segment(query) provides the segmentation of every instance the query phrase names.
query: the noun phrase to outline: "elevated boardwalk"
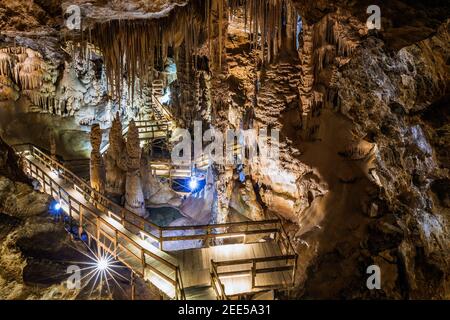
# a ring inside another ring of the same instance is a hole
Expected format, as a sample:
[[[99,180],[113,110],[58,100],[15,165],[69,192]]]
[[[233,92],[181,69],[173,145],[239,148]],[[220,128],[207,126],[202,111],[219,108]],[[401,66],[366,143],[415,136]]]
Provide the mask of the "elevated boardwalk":
[[[170,130],[170,123],[163,121],[161,122],[153,120],[134,120],[139,133],[139,140],[143,143],[154,140],[159,138],[168,139],[170,133],[169,128]],[[102,155],[105,154],[109,147],[109,141],[101,147],[100,152]],[[127,124],[122,130],[122,134],[124,138],[128,134],[129,126]]]
[[[63,210],[73,224],[77,225],[80,236],[86,234],[90,244],[94,242],[145,280],[150,282],[172,299],[227,299],[238,295],[251,293],[274,288],[285,289],[293,284],[297,262],[297,256],[279,220],[256,221],[210,225],[170,227],[162,227],[142,218],[111,201],[91,188],[88,184],[56,161],[35,147],[29,145],[15,148],[22,160],[27,173],[40,182],[42,190],[60,202]],[[165,248],[170,244],[185,247],[194,242],[202,248],[169,251]]]

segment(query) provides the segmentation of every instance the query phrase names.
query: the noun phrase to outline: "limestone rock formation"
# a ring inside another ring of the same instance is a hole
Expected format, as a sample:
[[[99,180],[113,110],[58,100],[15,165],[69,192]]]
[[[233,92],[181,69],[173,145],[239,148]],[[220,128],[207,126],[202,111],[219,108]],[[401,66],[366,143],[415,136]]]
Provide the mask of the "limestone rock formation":
[[[232,197],[230,203],[230,209],[232,208],[242,216],[250,220],[256,221],[265,219],[264,211],[261,205],[258,201],[257,196],[252,183],[251,179],[246,179],[243,184],[235,184]]]
[[[100,149],[102,138],[102,134],[99,124],[92,125],[91,134],[91,146],[92,148],[90,160],[90,177],[91,187],[95,190],[103,194],[105,191],[105,181],[106,177],[105,168],[102,155],[100,153]]]
[[[127,166],[126,154],[124,153],[125,147],[125,142],[122,133],[122,127],[118,113],[113,121],[109,136],[110,146],[104,157],[106,176],[106,185],[105,189],[107,194],[113,197],[122,197],[125,193],[125,186]]]
[[[144,197],[145,201],[148,201],[152,193],[152,187],[153,187],[151,179],[152,179],[150,170],[149,169],[148,150],[145,149],[147,148],[142,148],[140,159],[141,160],[140,167],[141,180],[142,184]]]
[[[142,182],[141,180],[142,176],[140,171],[141,167],[141,152],[138,129],[133,120],[129,123],[129,128],[126,145],[127,161],[126,186],[125,187],[125,208],[143,217],[147,216],[144,196]]]

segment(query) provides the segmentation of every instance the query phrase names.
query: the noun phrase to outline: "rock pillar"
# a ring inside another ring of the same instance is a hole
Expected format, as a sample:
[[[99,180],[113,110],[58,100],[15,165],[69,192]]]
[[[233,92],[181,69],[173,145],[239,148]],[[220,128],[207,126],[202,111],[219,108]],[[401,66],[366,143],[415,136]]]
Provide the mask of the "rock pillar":
[[[101,130],[99,124],[94,124],[91,129],[90,139],[92,148],[90,160],[90,177],[91,187],[95,190],[101,193],[105,193],[105,168],[102,156],[101,157],[100,148],[102,139],[102,135]]]
[[[147,216],[145,205],[144,195],[142,185],[140,169],[141,165],[141,151],[139,139],[138,130],[133,120],[132,120],[129,125],[126,147],[127,157],[127,167],[125,199],[125,207],[129,210],[143,217]]]

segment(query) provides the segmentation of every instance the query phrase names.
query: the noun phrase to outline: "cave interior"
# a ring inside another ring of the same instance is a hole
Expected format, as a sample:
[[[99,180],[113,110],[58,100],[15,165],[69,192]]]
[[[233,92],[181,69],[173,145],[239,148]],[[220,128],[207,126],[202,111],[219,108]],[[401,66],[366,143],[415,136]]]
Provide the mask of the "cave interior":
[[[47,0],[1,0],[0,11],[0,269],[0,299],[228,299],[450,299],[450,115],[449,111],[450,59],[450,5],[445,1],[423,2],[410,0],[377,1],[247,0]],[[85,261],[92,258],[111,287],[94,283],[74,289],[66,287],[68,261]],[[380,281],[367,280],[373,270],[382,274]]]

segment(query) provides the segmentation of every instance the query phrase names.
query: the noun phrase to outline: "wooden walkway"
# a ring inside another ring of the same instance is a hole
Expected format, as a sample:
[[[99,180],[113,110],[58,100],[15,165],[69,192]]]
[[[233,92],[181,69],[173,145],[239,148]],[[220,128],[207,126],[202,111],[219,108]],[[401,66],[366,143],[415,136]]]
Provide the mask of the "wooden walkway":
[[[292,271],[286,270],[274,272],[267,272],[256,277],[256,282],[254,287],[252,287],[252,274],[251,269],[253,259],[278,256],[283,256],[283,255],[277,243],[273,241],[244,244],[235,244],[216,246],[208,248],[194,249],[172,252],[172,255],[178,260],[185,287],[209,287],[211,284],[211,261],[218,262],[226,261],[231,263],[229,265],[220,267],[219,273],[225,275],[220,279],[225,288],[225,292],[227,296],[232,296],[244,293],[257,292],[265,289],[268,287],[289,287],[292,283],[293,276]],[[269,261],[262,261],[259,266],[262,268],[272,268],[289,266],[285,259],[273,262]]]
[[[297,261],[297,257],[279,221],[273,220],[199,226],[160,227],[111,202],[93,190],[68,170],[35,147],[29,145],[26,149],[18,152],[23,160],[28,174],[40,182],[42,190],[60,202],[63,210],[70,218],[71,223],[77,224],[80,235],[86,233],[90,244],[94,242],[144,279],[150,282],[171,298],[180,299],[225,299],[241,294],[253,293],[270,288],[286,289],[293,284]],[[202,248],[173,251],[164,251],[164,243],[191,243],[195,241],[201,244]],[[243,243],[224,244],[238,240]]]
[[[136,120],[134,121],[139,133],[139,140],[143,143],[154,140],[160,138],[168,139],[170,132],[170,126],[169,122],[164,121],[146,120]],[[109,147],[109,141],[100,148],[100,152],[102,155],[105,154]],[[128,133],[129,127],[127,124],[122,130],[122,134],[124,139]]]

